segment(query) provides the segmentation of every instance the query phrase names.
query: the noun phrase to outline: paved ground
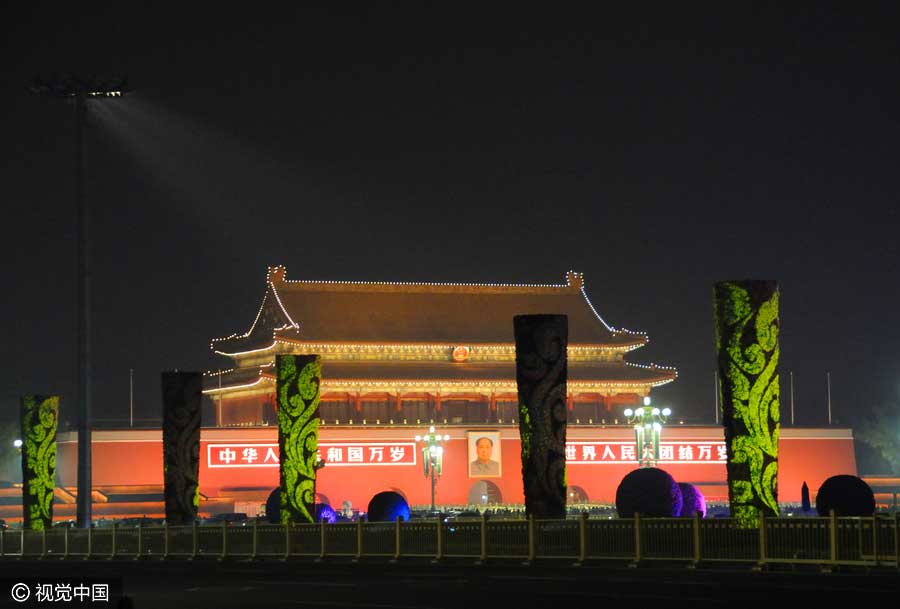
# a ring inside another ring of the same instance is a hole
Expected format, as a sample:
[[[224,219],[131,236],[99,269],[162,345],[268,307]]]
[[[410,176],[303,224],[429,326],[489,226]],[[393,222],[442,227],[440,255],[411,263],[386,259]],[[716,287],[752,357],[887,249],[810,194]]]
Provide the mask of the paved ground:
[[[659,566],[631,568],[621,565],[593,565],[578,567],[561,564],[523,566],[517,563],[501,563],[476,566],[470,562],[433,565],[427,563],[349,562],[166,562],[155,561],[81,562],[6,561],[0,562],[4,577],[0,607],[38,607],[52,604],[14,603],[10,597],[10,585],[17,578],[65,579],[121,577],[125,593],[133,599],[135,609],[228,609],[244,607],[283,608],[419,609],[461,607],[476,609],[549,607],[553,609],[607,607],[702,607],[744,606],[752,599],[764,599],[768,607],[801,602],[808,608],[823,600],[842,605],[865,603],[867,607],[900,605],[900,572],[893,570],[821,573],[817,570],[782,572],[753,572],[745,567],[691,569]],[[73,606],[77,604],[56,602],[53,606]]]

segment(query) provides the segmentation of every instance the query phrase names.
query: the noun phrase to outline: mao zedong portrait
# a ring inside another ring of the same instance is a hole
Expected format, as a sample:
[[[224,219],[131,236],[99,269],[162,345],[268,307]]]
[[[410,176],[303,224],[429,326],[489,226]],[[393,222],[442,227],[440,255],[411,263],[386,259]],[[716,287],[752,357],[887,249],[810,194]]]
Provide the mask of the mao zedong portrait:
[[[490,437],[483,436],[476,439],[475,446],[477,458],[470,463],[470,476],[500,476],[500,466],[498,461],[492,459],[494,442]]]

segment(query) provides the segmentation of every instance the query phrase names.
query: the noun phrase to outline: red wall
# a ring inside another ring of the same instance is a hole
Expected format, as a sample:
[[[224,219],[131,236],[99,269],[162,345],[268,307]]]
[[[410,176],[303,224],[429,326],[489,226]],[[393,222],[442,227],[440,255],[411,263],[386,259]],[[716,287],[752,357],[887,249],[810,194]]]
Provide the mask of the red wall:
[[[802,482],[806,481],[813,497],[823,481],[832,474],[857,474],[851,431],[846,429],[782,429],[779,460],[779,501],[799,503]],[[161,431],[124,430],[120,431],[94,431],[93,436],[93,486],[163,485]],[[372,465],[343,467],[327,466],[318,473],[317,491],[327,496],[335,507],[348,500],[356,507],[364,507],[374,493],[393,488],[401,490],[411,504],[430,504],[430,485],[424,476],[419,454],[415,465],[394,466]],[[201,444],[201,493],[209,497],[223,496],[240,489],[271,489],[278,485],[278,467],[229,468],[217,469],[207,467],[207,444],[269,443],[277,445],[277,428],[234,428],[230,429],[203,429]],[[441,504],[465,504],[470,487],[479,479],[468,478],[467,429],[449,428],[439,430],[452,436],[446,445],[443,476],[437,484],[436,503]],[[623,476],[636,467],[636,463],[570,463],[567,468],[569,484],[583,487],[591,502],[614,503],[616,489]],[[503,477],[488,479],[499,487],[503,503],[522,503],[523,496],[519,459],[520,446],[516,429],[499,427]],[[725,466],[722,462],[683,464],[675,463],[659,465],[678,481],[699,484],[710,499],[727,498]],[[419,429],[322,427],[319,442],[411,442]],[[58,478],[60,486],[76,487],[76,434],[61,434],[59,443]],[[627,443],[632,439],[631,430],[623,427],[589,428],[571,426],[568,435],[569,442],[603,441]],[[722,442],[722,429],[714,427],[675,427],[664,431],[663,442]]]

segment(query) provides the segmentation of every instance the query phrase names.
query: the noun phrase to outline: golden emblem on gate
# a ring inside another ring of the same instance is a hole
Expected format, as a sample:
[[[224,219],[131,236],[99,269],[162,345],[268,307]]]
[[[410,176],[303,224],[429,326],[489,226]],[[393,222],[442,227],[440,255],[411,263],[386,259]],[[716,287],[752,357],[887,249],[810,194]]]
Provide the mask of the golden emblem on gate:
[[[452,357],[453,361],[458,362],[463,362],[467,360],[469,356],[469,347],[465,346],[457,346],[452,353]]]

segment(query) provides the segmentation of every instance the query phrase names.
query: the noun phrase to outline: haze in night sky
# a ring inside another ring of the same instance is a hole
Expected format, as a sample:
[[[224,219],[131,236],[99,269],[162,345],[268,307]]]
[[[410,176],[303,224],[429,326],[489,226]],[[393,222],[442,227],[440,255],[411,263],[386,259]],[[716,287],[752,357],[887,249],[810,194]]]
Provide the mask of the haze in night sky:
[[[128,76],[134,95],[91,103],[87,171],[93,242],[94,412],[99,424],[128,423],[129,369],[134,369],[136,417],[148,425],[161,416],[160,372],[167,369],[214,370],[230,362],[211,354],[209,340],[248,329],[264,293],[266,266],[284,263],[291,279],[562,283],[569,268],[585,273],[588,294],[607,323],[648,333],[652,342],[629,359],[678,367],[679,379],[653,394],[689,423],[712,423],[714,391],[713,281],[725,279],[777,279],[781,286],[782,419],[789,424],[788,372],[795,374],[796,424],[810,427],[827,423],[825,372],[831,372],[834,423],[852,426],[879,404],[900,404],[897,172],[900,53],[894,5],[727,6],[721,13],[647,4],[630,14],[549,8],[533,12],[448,4],[423,9],[383,2],[368,7],[216,10],[146,6],[102,9],[83,4],[18,7],[5,22],[2,179],[3,207],[0,408],[11,417],[23,392],[59,392],[65,420],[75,422],[76,346],[74,152],[72,106],[27,92],[34,77],[73,73]]]

